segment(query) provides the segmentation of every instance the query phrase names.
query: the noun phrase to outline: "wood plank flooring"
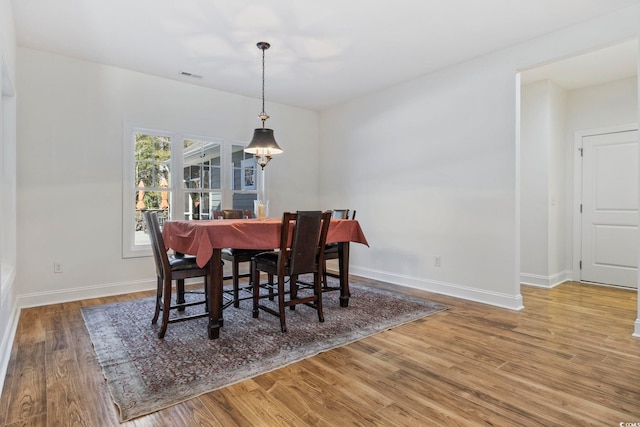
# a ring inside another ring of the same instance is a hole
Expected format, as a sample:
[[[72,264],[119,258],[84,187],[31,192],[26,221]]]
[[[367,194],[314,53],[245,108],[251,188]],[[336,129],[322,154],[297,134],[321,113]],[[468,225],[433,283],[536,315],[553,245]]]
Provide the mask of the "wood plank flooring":
[[[640,339],[631,337],[637,312],[637,291],[568,282],[550,290],[523,286],[524,311],[512,311],[416,290],[402,291],[450,305],[451,309],[333,350],[124,424],[124,426],[401,426],[618,426],[622,423],[640,423]],[[22,311],[0,403],[0,426],[120,426],[113,406],[80,313],[80,307],[139,298],[152,293],[139,293],[28,309]],[[373,287],[394,288],[381,282],[367,281]]]

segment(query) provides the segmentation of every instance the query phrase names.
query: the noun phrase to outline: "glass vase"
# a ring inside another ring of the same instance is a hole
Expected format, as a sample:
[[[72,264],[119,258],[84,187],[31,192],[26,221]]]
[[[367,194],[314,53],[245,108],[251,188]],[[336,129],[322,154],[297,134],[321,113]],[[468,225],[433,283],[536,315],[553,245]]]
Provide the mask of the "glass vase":
[[[268,200],[254,200],[254,211],[255,217],[259,220],[264,221],[268,216],[268,208],[269,204]]]

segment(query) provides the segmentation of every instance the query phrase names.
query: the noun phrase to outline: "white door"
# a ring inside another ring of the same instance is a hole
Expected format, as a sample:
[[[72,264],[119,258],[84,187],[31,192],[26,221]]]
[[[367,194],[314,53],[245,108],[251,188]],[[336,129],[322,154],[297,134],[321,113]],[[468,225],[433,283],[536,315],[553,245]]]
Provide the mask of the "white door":
[[[587,136],[582,137],[583,158],[582,197],[582,261],[581,280],[585,281],[637,288],[638,242],[638,130]]]

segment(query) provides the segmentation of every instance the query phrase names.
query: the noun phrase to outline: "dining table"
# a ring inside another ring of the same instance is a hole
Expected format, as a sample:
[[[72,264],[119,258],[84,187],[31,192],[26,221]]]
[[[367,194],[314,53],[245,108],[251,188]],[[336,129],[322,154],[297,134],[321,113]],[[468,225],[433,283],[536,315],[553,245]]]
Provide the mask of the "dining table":
[[[222,322],[223,274],[221,251],[225,248],[273,250],[280,247],[282,220],[277,218],[268,218],[263,220],[255,219],[180,220],[165,221],[163,229],[163,239],[167,248],[176,252],[195,256],[197,264],[208,269],[206,290],[209,300],[208,335],[210,339],[218,339]],[[347,307],[349,302],[349,263],[350,241],[369,246],[358,220],[342,219],[331,219],[326,243],[337,243],[339,247],[339,259],[340,307]]]

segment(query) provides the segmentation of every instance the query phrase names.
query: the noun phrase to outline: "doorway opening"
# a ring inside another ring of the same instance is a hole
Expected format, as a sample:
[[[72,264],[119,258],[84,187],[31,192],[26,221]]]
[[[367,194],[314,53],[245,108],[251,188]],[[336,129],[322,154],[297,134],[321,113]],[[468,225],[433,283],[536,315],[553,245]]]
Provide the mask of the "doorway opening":
[[[583,280],[580,262],[583,258],[583,218],[579,211],[583,203],[582,162],[575,139],[595,135],[592,129],[619,132],[622,127],[637,129],[638,115],[638,79],[637,74],[638,40],[632,39],[598,50],[521,72],[520,103],[520,205],[521,283],[545,287],[552,287],[568,280]],[[614,165],[631,155],[634,149],[628,145],[618,144],[615,149],[600,150],[601,157],[595,162],[600,166],[613,162],[613,172],[602,185],[613,185],[619,197],[626,197],[622,211],[636,218],[635,225],[612,227],[609,218],[604,218],[603,223],[595,226],[592,220],[591,229],[599,240],[595,246],[590,236],[592,264],[620,265],[628,273],[632,267],[633,283],[637,287],[638,238],[620,232],[624,228],[637,234],[637,199],[638,171],[633,172],[634,180]],[[627,196],[635,193],[635,215]],[[630,183],[622,189],[612,183],[626,180]],[[599,201],[603,201],[602,194],[615,195],[601,187]],[[629,286],[628,281],[613,280],[615,285]],[[637,134],[636,130],[635,165],[637,170]],[[595,139],[587,140],[587,146],[593,145]],[[617,251],[620,256],[614,259],[610,256]],[[630,258],[636,261],[635,266],[630,265]]]

